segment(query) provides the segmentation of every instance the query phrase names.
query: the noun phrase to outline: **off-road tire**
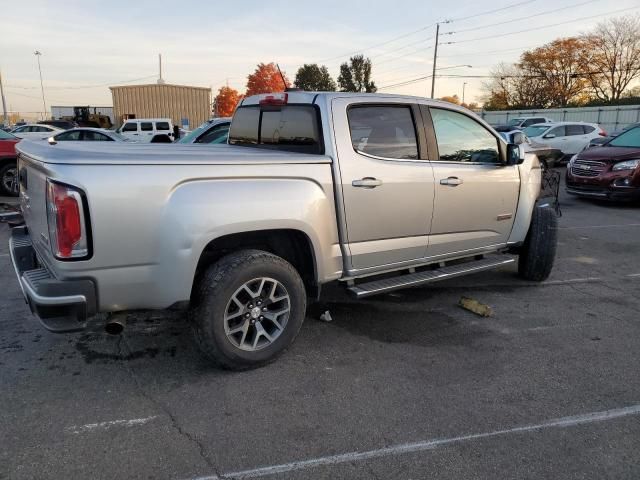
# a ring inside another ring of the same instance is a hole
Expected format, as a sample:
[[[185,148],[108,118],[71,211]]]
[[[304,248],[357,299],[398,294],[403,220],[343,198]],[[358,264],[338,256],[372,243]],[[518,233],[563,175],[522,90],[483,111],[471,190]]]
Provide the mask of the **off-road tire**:
[[[273,361],[289,347],[299,332],[305,317],[306,307],[306,293],[302,279],[294,267],[282,258],[262,250],[242,250],[223,257],[208,267],[200,276],[194,288],[190,310],[190,318],[196,342],[203,353],[217,365],[223,368],[233,370],[243,370],[260,367]],[[234,294],[245,282],[262,277],[270,277],[281,283],[286,289],[290,299],[290,311],[287,323],[277,339],[265,348],[255,351],[244,351],[233,344],[226,334],[224,317],[227,305]]]
[[[556,253],[558,232],[557,228],[558,222],[556,213],[553,209],[546,207],[535,207],[533,212],[529,231],[522,247],[519,253],[518,274],[524,279],[532,281],[543,281],[548,278],[552,270]]]

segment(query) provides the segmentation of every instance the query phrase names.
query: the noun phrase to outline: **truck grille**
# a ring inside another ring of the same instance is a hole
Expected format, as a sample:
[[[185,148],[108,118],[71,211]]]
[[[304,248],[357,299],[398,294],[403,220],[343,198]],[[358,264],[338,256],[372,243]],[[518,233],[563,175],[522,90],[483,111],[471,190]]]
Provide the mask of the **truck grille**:
[[[572,165],[571,170],[572,175],[584,177],[596,177],[606,170],[607,164],[603,162],[584,160],[574,160]]]

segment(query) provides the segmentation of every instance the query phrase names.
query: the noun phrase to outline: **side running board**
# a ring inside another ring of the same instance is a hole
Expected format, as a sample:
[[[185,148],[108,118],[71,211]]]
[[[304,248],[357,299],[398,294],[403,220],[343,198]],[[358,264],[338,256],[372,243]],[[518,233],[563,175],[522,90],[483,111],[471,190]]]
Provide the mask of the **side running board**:
[[[444,280],[455,277],[492,269],[511,264],[515,262],[515,258],[502,255],[493,255],[479,260],[468,261],[464,263],[411,273],[402,274],[394,277],[371,281],[366,283],[361,283],[348,287],[349,292],[358,298],[362,298],[404,288],[419,286],[428,283]]]

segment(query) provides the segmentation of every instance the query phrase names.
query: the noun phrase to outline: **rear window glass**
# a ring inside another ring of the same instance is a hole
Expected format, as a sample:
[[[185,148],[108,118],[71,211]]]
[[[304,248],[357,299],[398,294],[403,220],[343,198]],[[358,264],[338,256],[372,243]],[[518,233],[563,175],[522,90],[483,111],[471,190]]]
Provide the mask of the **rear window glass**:
[[[167,122],[156,122],[156,129],[159,130],[170,130],[169,123]]]
[[[229,143],[233,145],[254,146],[265,148],[303,153],[322,154],[323,150],[317,112],[314,106],[308,105],[290,105],[279,107],[268,107],[250,106],[238,108],[234,116],[229,133]]]

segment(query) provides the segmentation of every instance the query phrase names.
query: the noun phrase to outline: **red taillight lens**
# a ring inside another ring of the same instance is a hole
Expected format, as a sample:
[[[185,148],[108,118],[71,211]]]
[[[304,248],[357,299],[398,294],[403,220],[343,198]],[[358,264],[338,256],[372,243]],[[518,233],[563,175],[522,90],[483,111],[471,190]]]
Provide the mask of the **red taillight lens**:
[[[87,256],[88,252],[86,233],[81,195],[75,188],[49,181],[47,196],[48,219],[50,240],[53,252],[59,259],[81,258]]]
[[[601,128],[599,132],[599,135],[603,137],[604,137],[608,136],[607,132],[603,129]]]

